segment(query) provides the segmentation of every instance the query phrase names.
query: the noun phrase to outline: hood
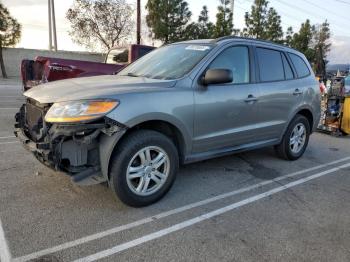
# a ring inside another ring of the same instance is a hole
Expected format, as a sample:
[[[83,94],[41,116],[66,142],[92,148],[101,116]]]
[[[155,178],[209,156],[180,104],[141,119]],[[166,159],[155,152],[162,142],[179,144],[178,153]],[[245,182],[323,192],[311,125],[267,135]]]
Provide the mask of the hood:
[[[61,80],[39,85],[31,89],[24,93],[24,96],[31,98],[41,103],[50,103],[68,101],[88,99],[110,98],[112,96],[120,94],[135,92],[144,92],[162,88],[167,88],[175,85],[176,80],[164,80],[152,79],[141,77],[120,76],[110,75],[104,75],[102,76],[86,77]]]

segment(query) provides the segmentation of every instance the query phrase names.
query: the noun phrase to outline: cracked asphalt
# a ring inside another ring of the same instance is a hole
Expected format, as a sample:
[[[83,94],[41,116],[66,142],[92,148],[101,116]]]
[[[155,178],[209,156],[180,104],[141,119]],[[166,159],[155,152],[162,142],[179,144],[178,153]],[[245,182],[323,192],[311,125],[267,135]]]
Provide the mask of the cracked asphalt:
[[[272,148],[268,148],[210,160],[181,167],[176,181],[170,192],[159,202],[149,207],[136,209],[123,205],[105,185],[80,187],[71,183],[70,178],[61,173],[52,171],[38,163],[17,141],[13,136],[14,115],[23,101],[19,81],[0,81],[0,216],[3,232],[3,240],[0,232],[0,249],[2,262],[15,261],[210,261],[350,261],[350,153],[350,137],[333,137],[327,134],[315,133],[311,136],[309,147],[302,158],[294,162],[285,161],[276,157]]]

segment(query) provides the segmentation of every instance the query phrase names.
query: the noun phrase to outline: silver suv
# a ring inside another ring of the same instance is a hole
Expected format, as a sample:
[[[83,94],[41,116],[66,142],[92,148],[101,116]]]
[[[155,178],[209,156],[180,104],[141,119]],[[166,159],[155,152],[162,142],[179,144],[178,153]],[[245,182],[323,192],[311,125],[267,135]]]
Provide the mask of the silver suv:
[[[295,160],[302,156],[308,144],[309,136],[317,125],[320,115],[320,97],[317,83],[311,68],[304,55],[290,48],[268,42],[234,37],[227,37],[213,40],[199,40],[176,43],[156,49],[122,70],[118,75],[89,77],[59,81],[40,85],[26,92],[26,102],[16,115],[15,133],[25,146],[44,164],[69,174],[74,182],[83,185],[108,182],[109,186],[124,203],[133,206],[145,206],[159,200],[170,188],[174,181],[179,165],[266,146],[274,146],[278,155],[285,159]]]

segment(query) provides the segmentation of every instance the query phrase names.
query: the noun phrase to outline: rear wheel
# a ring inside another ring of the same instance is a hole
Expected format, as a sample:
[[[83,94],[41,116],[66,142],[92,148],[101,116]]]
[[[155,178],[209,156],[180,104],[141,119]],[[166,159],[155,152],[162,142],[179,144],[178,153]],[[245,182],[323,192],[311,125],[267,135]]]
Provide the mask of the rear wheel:
[[[167,193],[174,181],[178,168],[179,163],[177,150],[174,144],[169,138],[162,134],[151,130],[140,130],[132,133],[122,141],[120,145],[118,144],[116,150],[111,159],[111,163],[109,185],[121,201],[128,205],[137,207],[144,206],[154,203],[161,198]]]
[[[289,160],[295,160],[301,157],[304,153],[308,144],[310,133],[310,125],[306,117],[300,115],[296,115],[289,125],[286,131],[280,144],[275,147],[277,154],[282,158]]]

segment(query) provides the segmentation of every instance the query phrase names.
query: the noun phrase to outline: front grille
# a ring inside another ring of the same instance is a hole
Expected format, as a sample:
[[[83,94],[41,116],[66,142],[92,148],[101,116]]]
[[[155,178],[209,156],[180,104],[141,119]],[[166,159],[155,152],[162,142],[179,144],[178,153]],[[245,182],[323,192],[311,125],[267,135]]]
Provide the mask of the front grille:
[[[38,141],[43,138],[43,136],[45,132],[45,127],[44,118],[47,111],[47,108],[43,105],[39,104],[34,101],[30,99],[28,99],[26,104],[25,105],[25,123],[27,134],[32,140],[37,142]]]
[[[34,129],[41,128],[42,126],[42,121],[43,117],[42,112],[39,108],[31,104],[27,103],[26,106],[26,122],[29,129]]]

